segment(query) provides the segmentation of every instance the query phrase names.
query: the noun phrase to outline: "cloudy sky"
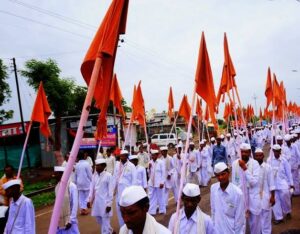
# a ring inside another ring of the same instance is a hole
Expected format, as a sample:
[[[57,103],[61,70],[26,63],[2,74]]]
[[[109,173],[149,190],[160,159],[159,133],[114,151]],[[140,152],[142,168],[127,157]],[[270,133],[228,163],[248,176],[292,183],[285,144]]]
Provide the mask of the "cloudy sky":
[[[223,35],[227,33],[231,55],[237,72],[236,80],[243,105],[251,103],[254,107],[253,95],[257,95],[257,106],[265,106],[264,90],[268,65],[276,74],[278,79],[284,81],[289,99],[300,103],[299,85],[300,71],[300,3],[296,0],[225,0],[130,0],[126,34],[122,37],[124,41],[118,51],[115,67],[124,97],[131,104],[133,86],[142,80],[142,87],[147,111],[154,108],[158,111],[166,110],[169,86],[173,87],[176,110],[178,108],[183,94],[187,94],[191,100],[201,32],[204,30],[213,73],[216,92],[219,86],[223,61]],[[80,85],[85,85],[80,72],[80,66],[86,51],[109,5],[112,0],[90,0],[86,1],[66,0],[1,0],[0,9],[0,28],[1,32],[0,47],[0,56],[8,67],[11,63],[10,58],[15,57],[17,62],[18,69],[23,69],[25,61],[32,58],[41,59],[53,58],[57,61],[62,71],[62,76],[72,78]],[[34,92],[27,84],[25,79],[20,77],[21,96],[24,112],[25,120],[29,119],[35,96]],[[9,80],[13,94],[11,102],[4,107],[15,109],[14,121],[20,121],[15,90],[15,81],[11,72]]]

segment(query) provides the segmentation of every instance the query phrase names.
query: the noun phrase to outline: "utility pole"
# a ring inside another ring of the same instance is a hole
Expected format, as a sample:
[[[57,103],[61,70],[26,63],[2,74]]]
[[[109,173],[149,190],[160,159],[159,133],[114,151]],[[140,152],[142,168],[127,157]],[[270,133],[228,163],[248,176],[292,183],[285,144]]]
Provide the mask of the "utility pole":
[[[13,67],[15,76],[17,91],[18,99],[19,109],[21,120],[22,130],[24,138],[26,137],[26,132],[24,122],[22,108],[21,100],[20,95],[20,93],[18,79],[16,63],[15,58],[12,58],[13,63]],[[28,149],[26,145],[26,155],[27,163],[30,170],[31,167],[29,155]]]
[[[257,102],[256,101],[258,97],[257,97],[255,93],[253,96],[255,107],[255,116],[259,115],[258,114],[257,109]]]

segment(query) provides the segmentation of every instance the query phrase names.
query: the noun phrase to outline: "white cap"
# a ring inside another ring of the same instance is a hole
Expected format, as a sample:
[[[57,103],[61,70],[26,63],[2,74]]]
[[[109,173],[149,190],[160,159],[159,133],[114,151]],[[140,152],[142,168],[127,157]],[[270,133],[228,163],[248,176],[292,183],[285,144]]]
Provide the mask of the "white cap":
[[[191,141],[190,140],[189,145],[195,145],[193,141]]]
[[[263,150],[260,148],[256,148],[255,153],[263,153]]]
[[[227,132],[226,137],[231,137],[231,135],[232,134],[228,133]]]
[[[210,137],[212,138],[209,140],[214,141],[216,140],[215,137]]]
[[[292,134],[293,138],[297,138],[299,136],[295,133]]]
[[[168,147],[166,146],[162,146],[161,148],[160,146],[160,151],[168,150]]]
[[[198,185],[190,183],[187,183],[184,187],[182,191],[184,195],[188,196],[189,197],[195,197],[200,195],[200,189]]]
[[[291,140],[291,136],[288,134],[287,133],[284,137],[285,142],[286,141],[290,141]]]
[[[291,127],[287,129],[290,131],[293,130],[293,127]]]
[[[65,171],[65,167],[63,166],[55,166],[54,168],[54,172],[64,172]]]
[[[201,140],[205,143],[208,141],[205,139]]]
[[[20,185],[21,184],[21,180],[19,179],[14,179],[12,180],[11,180],[7,182],[2,185],[3,189],[5,190],[14,185]]]
[[[281,146],[278,144],[274,144],[272,147],[273,150],[281,150]]]
[[[124,190],[121,195],[120,202],[119,200],[119,205],[123,207],[127,207],[132,205],[144,198],[148,196],[147,195],[144,189],[140,186],[133,185],[126,188]]]
[[[129,160],[138,159],[138,156],[136,155],[130,155],[129,158]]]
[[[201,142],[200,140],[200,145],[206,144],[205,143],[203,139]]]
[[[159,153],[159,151],[155,149],[151,149],[150,152],[151,154],[155,154]]]
[[[107,163],[106,160],[107,159],[102,158],[98,158],[100,159],[95,160],[95,165]]]
[[[143,143],[143,147],[147,147],[149,145],[147,143]]]
[[[234,136],[237,136],[239,134],[236,132],[234,132]]]
[[[295,129],[295,133],[298,134],[300,134],[300,129]]]
[[[120,155],[127,154],[129,154],[127,150],[121,150]]]
[[[224,170],[228,169],[227,165],[223,162],[218,162],[220,163],[215,164],[214,169],[214,173],[219,173],[224,171]]]
[[[282,136],[278,135],[276,136],[276,140],[283,140]]]
[[[224,139],[224,135],[222,133],[220,136],[221,139]]]
[[[250,144],[246,143],[242,143],[240,147],[241,150],[251,150],[251,148]]]

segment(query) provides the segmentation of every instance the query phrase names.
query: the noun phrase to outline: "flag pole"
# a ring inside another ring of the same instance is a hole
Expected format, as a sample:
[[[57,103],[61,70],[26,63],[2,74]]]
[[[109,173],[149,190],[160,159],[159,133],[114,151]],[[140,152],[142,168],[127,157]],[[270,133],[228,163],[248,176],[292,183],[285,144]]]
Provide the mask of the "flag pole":
[[[123,146],[122,147],[123,151],[125,149],[127,138],[128,140],[129,130],[130,129],[132,122],[132,118],[131,116],[130,121],[126,130],[126,133]],[[125,119],[126,121],[126,118]]]
[[[147,130],[146,121],[146,117],[144,120],[144,128],[145,136],[147,144],[148,146],[148,137]],[[150,152],[150,147],[147,147],[148,151],[149,154]]]
[[[178,193],[178,197],[176,211],[176,221],[174,233],[177,233],[178,229],[177,231],[178,226],[177,223],[178,223],[181,200],[181,197],[183,188],[183,184],[185,180],[186,172],[186,168],[187,156],[189,145],[189,138],[191,130],[192,121],[193,117],[193,110],[195,105],[196,91],[196,84],[195,84],[191,106],[190,118],[188,124],[187,139],[185,145],[185,150],[183,160],[183,164],[181,168],[181,173],[180,184]]]
[[[97,152],[96,158],[97,158],[100,151],[101,144],[101,140],[99,140]]]
[[[64,196],[69,179],[72,172],[75,161],[76,160],[80,145],[80,142],[83,136],[83,129],[86,124],[88,117],[92,100],[94,93],[99,73],[101,68],[102,60],[100,57],[96,57],[95,63],[89,84],[86,97],[84,103],[77,132],[75,138],[70,154],[69,160],[68,161],[60,183],[59,189],[56,197],[53,211],[48,232],[48,234],[56,234],[57,230],[59,218],[63,203]]]
[[[32,125],[32,121],[31,120],[28,128],[26,137],[23,147],[20,160],[18,171],[17,178],[18,179],[20,178],[22,166],[23,162],[24,156],[26,149],[29,137]]]

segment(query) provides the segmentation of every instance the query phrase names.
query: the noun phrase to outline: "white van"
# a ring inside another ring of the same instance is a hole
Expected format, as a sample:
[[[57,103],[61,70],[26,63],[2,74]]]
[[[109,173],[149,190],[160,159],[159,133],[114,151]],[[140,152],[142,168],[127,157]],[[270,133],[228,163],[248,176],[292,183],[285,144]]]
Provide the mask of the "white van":
[[[176,144],[176,135],[173,133],[162,133],[160,134],[155,134],[151,136],[151,143],[156,144],[159,146],[163,146],[174,147]]]

